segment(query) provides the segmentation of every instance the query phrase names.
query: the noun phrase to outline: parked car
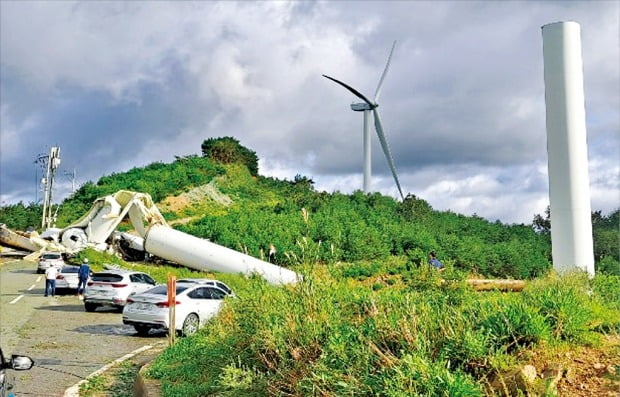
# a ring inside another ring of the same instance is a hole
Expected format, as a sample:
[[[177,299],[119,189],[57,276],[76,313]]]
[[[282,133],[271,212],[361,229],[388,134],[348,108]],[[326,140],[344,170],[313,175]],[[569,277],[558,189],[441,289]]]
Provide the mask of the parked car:
[[[19,371],[22,370],[29,370],[34,364],[33,360],[28,356],[14,355],[11,356],[10,360],[6,360],[0,347],[0,397],[5,397],[10,395],[9,392],[13,387],[13,377],[6,371],[10,369]]]
[[[175,315],[175,331],[186,336],[192,335],[211,318],[219,313],[225,297],[234,295],[230,289],[224,284],[215,280],[184,280],[178,280],[176,286]],[[170,329],[169,322],[169,305],[167,293],[167,285],[159,285],[143,293],[132,295],[128,300],[123,312],[123,323],[134,327],[138,334],[145,335],[152,329]],[[223,288],[217,284],[222,284]]]
[[[79,279],[78,275],[79,267],[80,266],[66,265],[60,271],[56,278],[56,289],[63,289],[68,290],[70,289],[77,290]]]
[[[61,253],[55,252],[44,252],[40,257],[37,267],[37,273],[44,273],[50,266],[54,266],[60,270],[65,264]]]
[[[147,273],[118,269],[111,269],[92,274],[85,290],[84,299],[85,310],[89,312],[95,311],[97,307],[104,306],[115,306],[120,313],[128,300],[129,295],[143,292],[155,286],[157,282]]]
[[[181,279],[177,280],[177,283],[199,283],[203,285],[209,285],[219,287],[229,295],[233,294],[232,290],[224,283],[220,281],[212,279],[192,278],[184,278],[186,279]]]

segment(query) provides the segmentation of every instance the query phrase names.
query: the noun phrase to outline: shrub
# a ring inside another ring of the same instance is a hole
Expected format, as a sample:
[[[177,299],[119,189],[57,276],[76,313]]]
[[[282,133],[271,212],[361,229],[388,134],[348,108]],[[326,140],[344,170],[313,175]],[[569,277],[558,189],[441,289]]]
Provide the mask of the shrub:
[[[500,353],[511,352],[516,349],[529,346],[550,339],[551,333],[550,327],[545,318],[537,307],[529,305],[523,301],[522,296],[510,296],[500,299],[496,302],[485,302],[481,311],[483,317],[478,326],[488,333],[489,340],[493,350]]]
[[[380,396],[398,397],[413,396],[443,396],[447,397],[464,396],[470,397],[475,396],[482,396],[483,392],[479,385],[469,376],[459,371],[450,371],[444,362],[433,362],[427,358],[414,353],[404,355],[393,367],[385,369],[380,372],[374,393]]]
[[[620,276],[620,263],[617,259],[612,256],[606,255],[596,264],[596,271],[600,273],[610,274],[611,275]]]
[[[342,275],[343,277],[354,278],[360,280],[376,275],[382,267],[378,262],[358,262],[351,264],[343,266]]]
[[[204,156],[217,162],[226,164],[235,163],[239,163],[245,165],[253,176],[258,176],[258,158],[255,152],[241,145],[239,141],[232,137],[221,137],[219,138],[210,138],[204,141],[201,146],[202,152]]]
[[[562,277],[552,276],[534,283],[522,293],[525,301],[531,306],[538,308],[555,337],[562,340],[579,341],[581,336],[585,336],[593,327],[596,323],[591,299],[588,292],[589,284],[587,276],[584,272],[577,272]]]

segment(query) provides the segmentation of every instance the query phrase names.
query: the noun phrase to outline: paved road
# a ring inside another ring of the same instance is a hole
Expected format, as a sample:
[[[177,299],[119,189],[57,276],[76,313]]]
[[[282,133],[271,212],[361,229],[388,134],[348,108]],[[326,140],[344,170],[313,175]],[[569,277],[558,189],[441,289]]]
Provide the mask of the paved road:
[[[0,264],[0,344],[6,354],[16,353],[29,355],[35,360],[35,366],[30,371],[14,372],[16,379],[15,395],[20,396],[62,396],[65,390],[106,364],[145,345],[150,345],[165,340],[165,333],[152,334],[148,337],[139,337],[131,327],[122,324],[121,315],[111,310],[99,309],[93,313],[84,312],[83,303],[74,295],[70,294],[54,297],[44,297],[44,278],[36,273],[36,264],[26,261],[11,261]]]

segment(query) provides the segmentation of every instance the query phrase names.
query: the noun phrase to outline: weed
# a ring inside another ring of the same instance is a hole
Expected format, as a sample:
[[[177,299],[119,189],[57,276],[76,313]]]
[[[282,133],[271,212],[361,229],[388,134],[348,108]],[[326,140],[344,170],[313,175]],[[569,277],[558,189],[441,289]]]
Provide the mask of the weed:
[[[130,397],[133,395],[133,385],[140,367],[137,363],[130,360],[117,364],[104,373],[100,375],[90,378],[83,384],[79,387],[80,396],[87,397],[103,396]]]
[[[98,393],[105,391],[106,383],[103,375],[100,375],[89,378],[88,381],[80,385],[79,390],[80,396],[84,396],[87,397],[96,395]]]
[[[288,395],[475,396],[483,394],[481,385],[492,372],[512,368],[518,362],[517,353],[530,346],[559,343],[595,343],[602,321],[616,311],[588,294],[589,279],[581,277],[562,279],[552,275],[532,283],[525,293],[475,292],[460,281],[461,274],[454,274],[449,281],[442,281],[441,274],[425,266],[412,270],[392,283],[359,282],[356,277],[340,277],[348,269],[371,269],[378,281],[385,278],[386,264],[375,261],[343,265],[307,263],[300,266],[305,278],[295,286],[273,287],[257,276],[247,279],[231,276],[230,282],[239,298],[228,302],[219,315],[195,337],[184,339],[164,352],[151,367],[149,375],[163,380],[163,396],[240,395]]]

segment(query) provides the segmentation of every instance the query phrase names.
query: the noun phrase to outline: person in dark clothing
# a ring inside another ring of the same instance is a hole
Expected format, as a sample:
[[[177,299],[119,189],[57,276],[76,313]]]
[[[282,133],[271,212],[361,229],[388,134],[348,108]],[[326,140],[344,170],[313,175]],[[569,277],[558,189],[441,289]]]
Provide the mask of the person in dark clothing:
[[[437,258],[435,251],[431,251],[429,255],[429,257],[428,264],[432,266],[439,270],[443,270],[444,268],[444,264],[439,260]]]
[[[89,265],[89,261],[88,258],[85,258],[78,271],[78,285],[77,290],[78,296],[82,299],[83,294],[89,277],[91,272]]]

